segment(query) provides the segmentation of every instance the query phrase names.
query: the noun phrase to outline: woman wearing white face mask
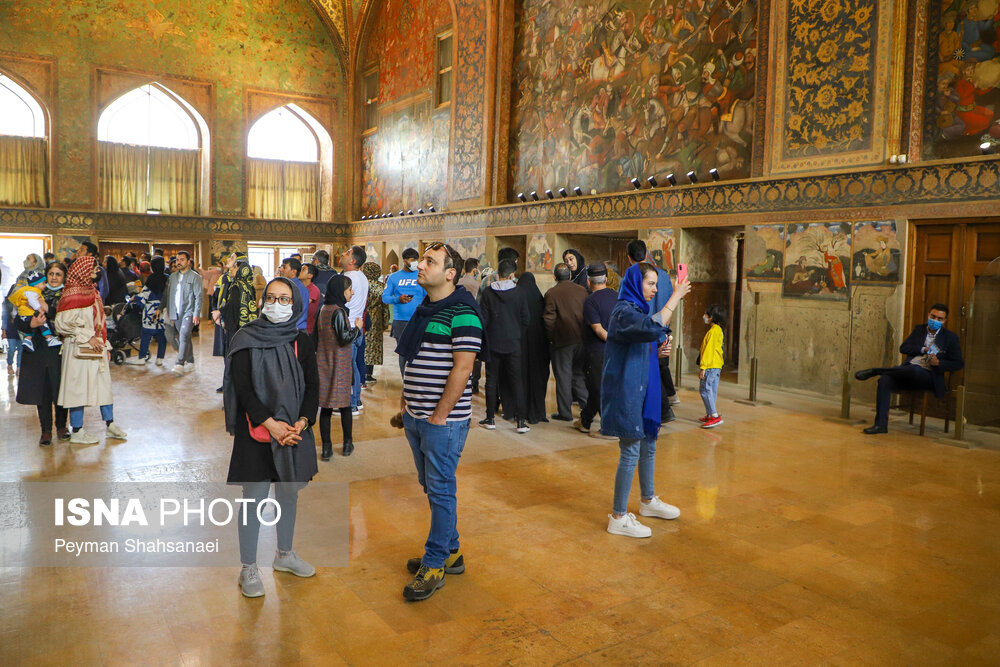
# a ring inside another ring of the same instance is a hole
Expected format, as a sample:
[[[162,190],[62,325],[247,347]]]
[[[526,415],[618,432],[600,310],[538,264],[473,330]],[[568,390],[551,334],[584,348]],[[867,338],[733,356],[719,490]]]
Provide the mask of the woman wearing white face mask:
[[[312,426],[317,412],[319,380],[314,346],[309,334],[297,329],[297,322],[305,306],[300,292],[286,278],[275,278],[265,288],[261,315],[236,332],[231,341],[224,397],[227,430],[234,438],[227,483],[243,485],[243,498],[254,498],[257,504],[268,497],[270,484],[275,482],[275,499],[282,509],[277,525],[278,551],[273,562],[273,569],[303,577],[312,577],[316,569],[298,557],[292,549],[298,491],[315,475],[318,469]],[[240,519],[238,530],[243,568],[238,579],[243,593],[247,597],[262,597],[264,590],[256,563],[257,541],[260,526],[254,504]]]

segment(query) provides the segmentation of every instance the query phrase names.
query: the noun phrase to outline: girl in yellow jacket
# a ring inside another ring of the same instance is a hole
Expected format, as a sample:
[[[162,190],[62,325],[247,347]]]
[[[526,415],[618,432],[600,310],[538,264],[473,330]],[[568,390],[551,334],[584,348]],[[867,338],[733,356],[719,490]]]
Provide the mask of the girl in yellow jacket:
[[[712,305],[706,311],[703,317],[709,328],[702,342],[700,353],[700,394],[706,409],[706,415],[700,419],[703,428],[708,429],[721,425],[724,421],[717,411],[716,405],[721,371],[724,364],[724,355],[723,348],[724,338],[723,327],[725,323],[726,312],[719,305]]]

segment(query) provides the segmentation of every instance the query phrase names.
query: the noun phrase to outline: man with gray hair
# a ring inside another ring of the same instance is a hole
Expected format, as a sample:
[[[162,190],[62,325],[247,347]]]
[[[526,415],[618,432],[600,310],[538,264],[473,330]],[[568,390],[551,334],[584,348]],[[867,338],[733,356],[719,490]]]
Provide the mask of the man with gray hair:
[[[581,407],[586,405],[588,395],[583,371],[584,367],[582,340],[583,314],[584,303],[587,297],[587,289],[572,281],[572,274],[567,264],[559,262],[553,271],[557,284],[546,293],[543,319],[551,345],[551,363],[556,382],[557,412],[551,415],[552,420],[572,421],[572,402],[577,402]]]

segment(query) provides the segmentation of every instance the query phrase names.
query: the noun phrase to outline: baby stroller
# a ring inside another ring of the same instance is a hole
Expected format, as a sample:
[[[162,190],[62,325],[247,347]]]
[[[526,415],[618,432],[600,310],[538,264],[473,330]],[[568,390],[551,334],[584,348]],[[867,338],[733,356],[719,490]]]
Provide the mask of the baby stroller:
[[[108,342],[111,347],[110,360],[117,365],[123,365],[127,357],[131,355],[133,351],[138,353],[137,341],[141,338],[142,316],[142,307],[137,301],[132,300],[128,302],[110,307],[111,312],[107,319],[107,328]]]

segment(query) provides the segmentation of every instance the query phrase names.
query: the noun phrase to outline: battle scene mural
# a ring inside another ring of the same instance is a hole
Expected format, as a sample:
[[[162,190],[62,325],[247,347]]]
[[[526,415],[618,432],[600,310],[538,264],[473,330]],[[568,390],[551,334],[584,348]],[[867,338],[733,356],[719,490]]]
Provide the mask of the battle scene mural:
[[[433,95],[436,74],[435,59],[437,34],[452,24],[452,14],[448,0],[425,0],[407,1],[393,0],[381,3],[367,46],[365,63],[370,67],[378,67],[379,89],[378,94],[379,118],[377,131],[362,136],[362,214],[369,215],[427,208],[430,203],[440,210],[446,204],[448,151],[452,109],[448,104],[435,109]]]
[[[923,150],[925,158],[943,158],[979,155],[982,142],[1000,146],[1000,0],[932,0],[929,12],[928,68],[927,95],[924,107],[924,137]]]
[[[629,190],[631,178],[655,177],[662,183],[669,172],[681,174],[693,169],[702,174],[715,167],[725,179],[749,176],[755,104],[758,0],[523,0],[518,9],[512,96],[509,196],[513,199],[517,192],[580,185],[586,192],[599,193]]]

